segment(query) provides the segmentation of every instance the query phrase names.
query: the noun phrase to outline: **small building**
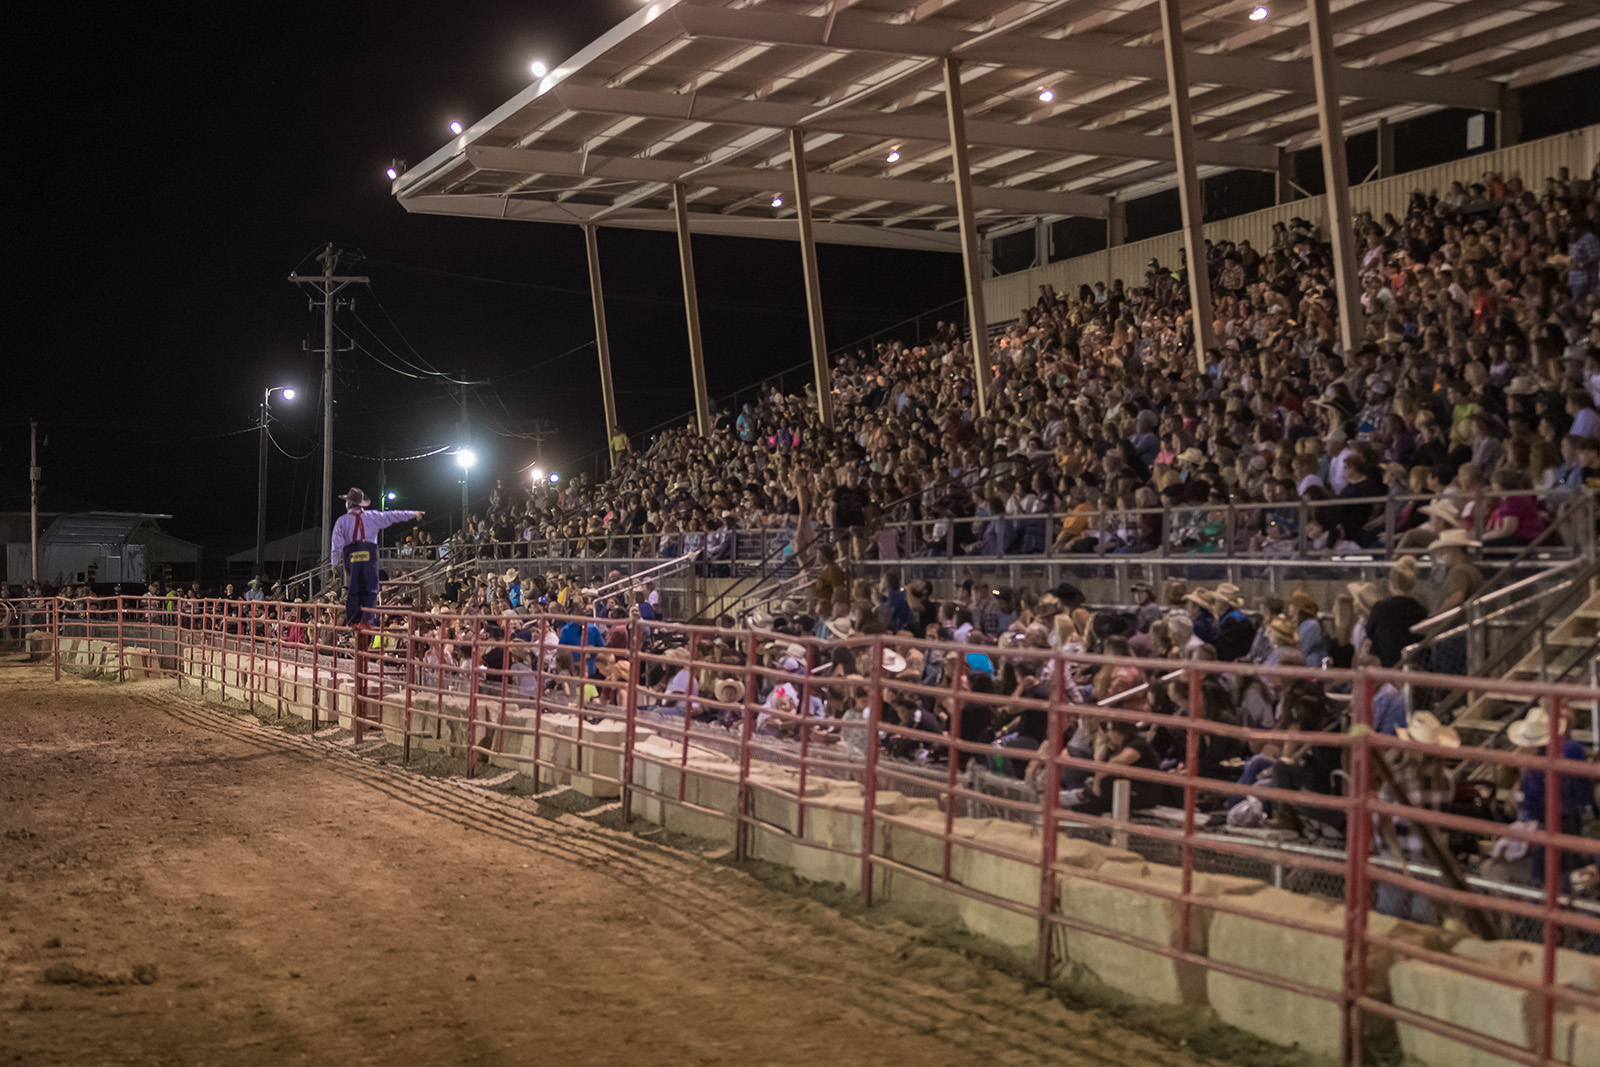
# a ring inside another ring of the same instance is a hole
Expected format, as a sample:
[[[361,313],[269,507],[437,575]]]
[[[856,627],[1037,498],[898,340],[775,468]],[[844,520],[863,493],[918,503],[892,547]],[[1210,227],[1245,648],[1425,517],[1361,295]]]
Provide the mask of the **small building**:
[[[155,578],[188,581],[200,577],[201,547],[161,531],[158,521],[172,516],[161,514],[106,512],[88,512],[56,515],[39,536],[39,580],[54,585],[87,582],[145,583]],[[21,583],[31,576],[29,540],[10,540],[12,531],[6,545],[6,582]]]

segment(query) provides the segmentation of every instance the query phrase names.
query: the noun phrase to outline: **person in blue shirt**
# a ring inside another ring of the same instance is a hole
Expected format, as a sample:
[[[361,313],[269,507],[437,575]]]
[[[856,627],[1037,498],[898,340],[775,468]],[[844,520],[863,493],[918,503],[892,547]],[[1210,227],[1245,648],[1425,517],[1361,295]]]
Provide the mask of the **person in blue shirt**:
[[[1593,780],[1582,776],[1562,775],[1557,778],[1560,809],[1560,825],[1550,829],[1575,836],[1581,833],[1583,812],[1592,803]],[[1507,729],[1507,737],[1520,751],[1541,757],[1547,753],[1551,738],[1551,723],[1548,711],[1542,707],[1537,707]],[[1547,771],[1528,767],[1521,773],[1520,790],[1522,797],[1520,820],[1545,828]],[[1543,885],[1545,877],[1543,846],[1530,844],[1528,851],[1534,885]],[[1582,763],[1589,758],[1582,744],[1569,736],[1562,741],[1560,750],[1562,758]],[[1580,853],[1562,852],[1560,870],[1565,874],[1591,861],[1591,857]],[[1570,719],[1563,715],[1564,726],[1570,727]]]
[[[1216,640],[1218,625],[1214,612],[1215,600],[1208,590],[1196,590],[1184,596],[1193,626],[1193,633],[1202,643],[1211,644]]]
[[[570,650],[575,663],[581,653],[580,648],[585,651],[583,671],[586,677],[594,674],[595,662],[595,652],[604,648],[604,635],[599,626],[592,622],[585,624],[574,619],[566,622],[561,628],[558,639],[559,645]],[[572,598],[567,609],[571,615],[580,616],[587,613],[587,605],[582,596]]]

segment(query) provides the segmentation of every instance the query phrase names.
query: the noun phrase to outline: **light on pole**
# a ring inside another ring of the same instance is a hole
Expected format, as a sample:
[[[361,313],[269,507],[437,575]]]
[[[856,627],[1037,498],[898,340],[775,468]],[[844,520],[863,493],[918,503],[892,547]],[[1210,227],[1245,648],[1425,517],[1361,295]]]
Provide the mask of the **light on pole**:
[[[265,389],[259,412],[258,500],[254,565],[256,574],[262,573],[264,551],[267,472],[269,409],[271,395],[275,392],[281,393],[285,401],[292,401],[295,396],[295,389],[281,386]]]
[[[462,528],[465,529],[469,521],[469,473],[471,468],[477,461],[477,456],[473,450],[464,446],[456,449],[455,456],[456,460],[462,472],[461,483]]]

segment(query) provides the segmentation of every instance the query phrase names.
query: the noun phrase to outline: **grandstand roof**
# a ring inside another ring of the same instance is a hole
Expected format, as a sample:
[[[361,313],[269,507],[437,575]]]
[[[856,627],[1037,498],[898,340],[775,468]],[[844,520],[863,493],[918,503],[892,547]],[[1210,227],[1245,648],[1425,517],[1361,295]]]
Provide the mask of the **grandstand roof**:
[[[405,209],[416,212],[667,230],[674,228],[671,184],[684,183],[694,232],[792,239],[796,236],[787,130],[803,129],[818,241],[955,251],[959,245],[940,59],[960,57],[978,226],[986,231],[1038,218],[1107,215],[1111,199],[1141,195],[1172,184],[1174,168],[1158,3],[1145,0],[654,0],[398,177],[392,188]],[[1331,0],[1346,134],[1442,107],[1498,110],[1510,88],[1600,64],[1600,6],[1589,0]],[[1182,0],[1200,174],[1235,168],[1277,170],[1280,152],[1317,144],[1318,132],[1305,6],[1302,0],[1277,0],[1266,19],[1250,20],[1254,1]]]

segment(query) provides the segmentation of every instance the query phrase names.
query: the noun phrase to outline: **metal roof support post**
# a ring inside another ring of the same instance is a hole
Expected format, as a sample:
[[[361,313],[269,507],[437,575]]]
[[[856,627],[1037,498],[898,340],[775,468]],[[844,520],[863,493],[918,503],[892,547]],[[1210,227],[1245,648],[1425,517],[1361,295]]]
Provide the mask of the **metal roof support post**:
[[[598,248],[597,226],[587,225],[583,227],[586,245],[587,262],[595,328],[597,353],[599,362],[608,454],[614,466],[617,457],[612,445],[612,439],[618,424],[614,390]]]
[[[1195,144],[1180,0],[1160,0],[1160,6],[1174,146],[1177,164],[1183,237],[1186,251],[1196,361],[1201,376],[1207,372],[1207,352],[1215,347],[1211,292],[1204,246],[1204,208],[1195,159]]]
[[[1380,118],[1377,123],[1376,132],[1378,156],[1378,178],[1392,178],[1396,174],[1395,163],[1395,129],[1387,120]]]
[[[672,189],[690,349],[691,367],[695,394],[697,431],[702,436],[710,436],[711,425],[695,279],[685,191],[682,183],[674,183]]]
[[[1522,139],[1523,119],[1520,91],[1506,85],[1501,92],[1501,106],[1495,111],[1496,119],[1495,139],[1497,149],[1503,149],[1519,143]]]
[[[947,55],[942,61],[945,85],[945,97],[950,134],[951,152],[971,333],[977,414],[982,417],[987,411],[991,372],[986,313],[983,289],[983,247],[977,234],[970,169],[970,156],[960,80],[960,59]]]
[[[1359,297],[1347,163],[1341,109],[1336,81],[1338,67],[1332,44],[1332,32],[1328,0],[1306,0],[1327,198],[1328,237],[1332,248],[1341,342],[1347,355],[1355,351],[1363,333],[1364,323]]]
[[[828,358],[820,289],[820,282],[805,161],[804,136],[800,129],[790,129],[789,136],[797,217],[817,399],[818,413],[824,427],[832,429],[834,422],[833,414],[831,369]]]

